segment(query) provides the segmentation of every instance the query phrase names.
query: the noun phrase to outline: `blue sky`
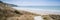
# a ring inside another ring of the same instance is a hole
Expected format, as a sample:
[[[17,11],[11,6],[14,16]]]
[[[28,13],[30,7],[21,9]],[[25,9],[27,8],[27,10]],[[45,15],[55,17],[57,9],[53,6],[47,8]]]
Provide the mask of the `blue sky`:
[[[15,4],[21,6],[60,6],[60,0],[1,0],[7,3]]]
[[[10,4],[15,4],[20,6],[55,6],[55,7],[34,7],[34,8],[40,8],[40,9],[49,9],[49,10],[60,10],[60,0],[2,0],[3,2],[10,3]],[[30,8],[30,7],[27,7]],[[32,8],[32,7],[31,8]]]

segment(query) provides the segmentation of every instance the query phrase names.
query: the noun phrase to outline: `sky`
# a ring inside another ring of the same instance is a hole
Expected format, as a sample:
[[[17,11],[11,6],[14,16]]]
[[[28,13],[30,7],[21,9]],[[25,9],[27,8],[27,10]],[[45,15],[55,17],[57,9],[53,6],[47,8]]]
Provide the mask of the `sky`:
[[[60,6],[60,0],[1,0],[7,3],[15,4],[21,6]]]
[[[34,8],[36,9],[36,8],[39,8],[39,9],[45,9],[46,10],[46,9],[49,9],[49,10],[59,10],[60,11],[60,0],[0,0],[7,3],[10,3],[11,4],[19,5],[19,6],[36,6],[36,7],[33,7]],[[37,6],[45,6],[45,7],[37,7]],[[26,7],[30,9],[32,9],[32,7]],[[46,6],[48,6],[47,8]],[[50,7],[49,7],[50,6]],[[24,7],[25,8],[25,7]]]

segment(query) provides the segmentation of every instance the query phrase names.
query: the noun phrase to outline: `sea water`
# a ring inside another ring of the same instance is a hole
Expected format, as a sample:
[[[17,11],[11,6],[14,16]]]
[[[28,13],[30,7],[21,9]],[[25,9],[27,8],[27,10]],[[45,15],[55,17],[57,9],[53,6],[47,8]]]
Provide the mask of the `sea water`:
[[[22,6],[18,7],[12,7],[18,10],[23,10],[33,12],[38,14],[42,13],[40,14],[45,14],[43,13],[48,14],[46,13],[53,14],[60,14],[60,7],[58,6],[52,6],[54,7],[50,6],[52,7],[48,6],[44,6],[46,7],[42,6],[41,7],[39,6]]]

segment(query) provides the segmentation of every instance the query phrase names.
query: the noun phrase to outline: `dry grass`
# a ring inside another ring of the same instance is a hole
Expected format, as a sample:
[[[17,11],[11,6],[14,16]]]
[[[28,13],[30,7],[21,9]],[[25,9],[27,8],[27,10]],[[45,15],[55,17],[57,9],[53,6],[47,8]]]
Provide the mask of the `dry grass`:
[[[42,15],[43,19],[46,20],[54,20],[48,15]]]
[[[48,15],[42,15],[43,19],[46,20],[60,20],[60,15],[50,14]]]
[[[60,15],[56,15],[52,14],[54,15],[48,15],[54,20],[60,20]]]
[[[34,20],[33,17],[38,15],[36,14],[34,14],[30,12],[24,11],[19,10],[21,11],[19,11],[15,9],[11,8],[11,7],[4,4],[0,3],[0,20]]]
[[[16,16],[12,17],[7,18],[7,20],[34,20],[33,17],[35,16],[29,15],[20,15],[22,16],[18,16],[14,17]]]

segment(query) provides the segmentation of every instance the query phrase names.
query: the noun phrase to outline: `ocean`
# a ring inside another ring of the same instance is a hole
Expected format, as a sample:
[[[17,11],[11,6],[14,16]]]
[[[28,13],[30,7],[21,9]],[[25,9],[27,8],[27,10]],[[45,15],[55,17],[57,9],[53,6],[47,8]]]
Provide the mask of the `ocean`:
[[[41,13],[42,14],[48,14],[46,13],[51,14],[60,14],[60,7],[58,6],[52,6],[54,7],[50,6],[52,7],[48,6],[44,6],[46,7],[42,6],[41,7],[39,6],[22,6],[18,7],[12,7],[18,10],[22,10],[31,12],[39,14]]]

